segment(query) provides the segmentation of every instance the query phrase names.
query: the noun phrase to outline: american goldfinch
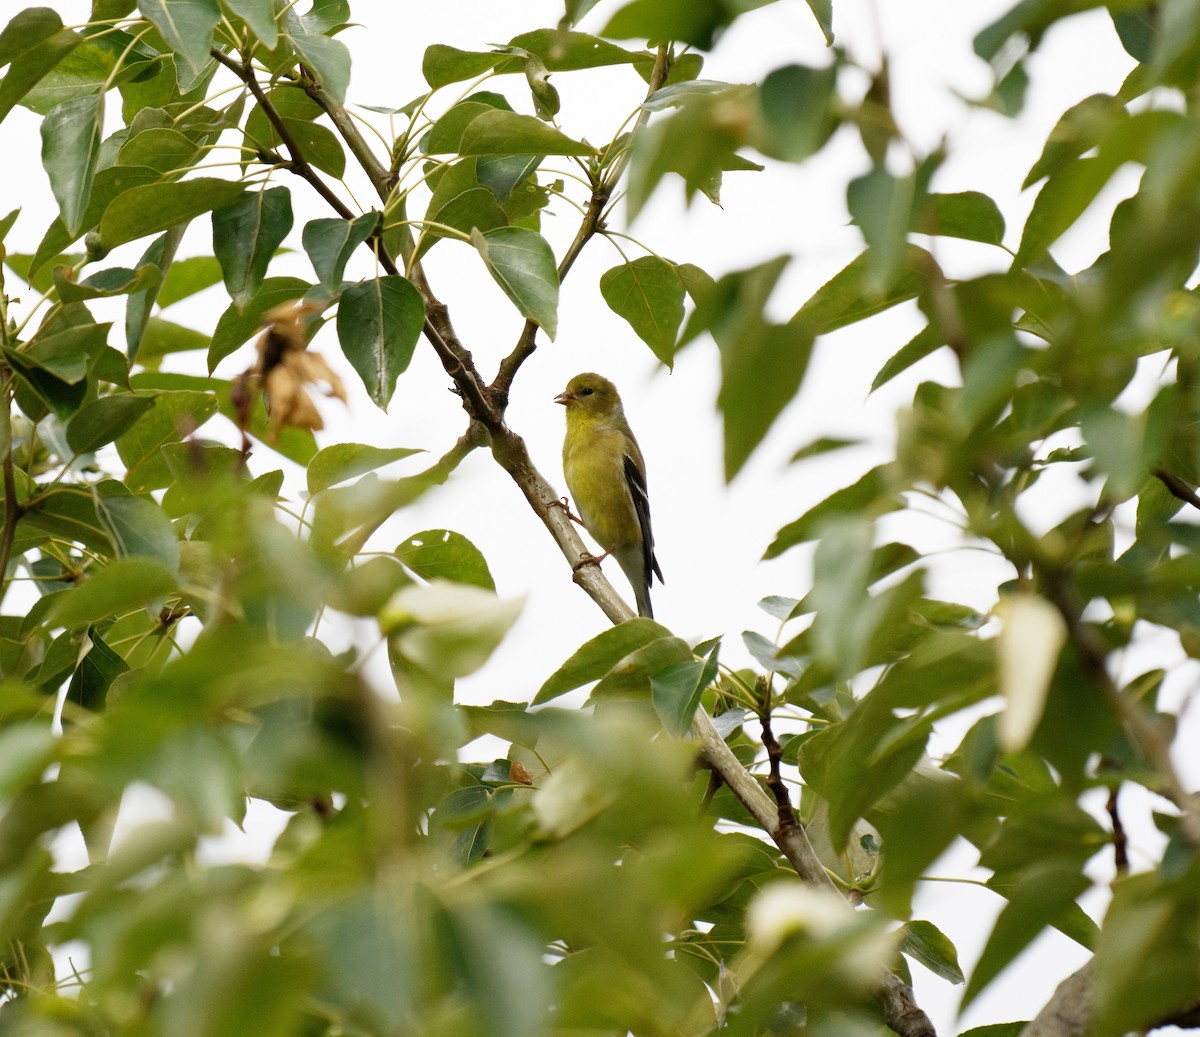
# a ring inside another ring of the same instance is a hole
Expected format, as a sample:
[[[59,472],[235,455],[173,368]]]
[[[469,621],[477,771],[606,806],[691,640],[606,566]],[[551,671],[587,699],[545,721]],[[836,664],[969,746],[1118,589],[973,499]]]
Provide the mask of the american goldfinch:
[[[649,593],[654,574],[664,583],[654,550],[643,456],[623,412],[621,401],[614,384],[598,374],[585,373],[575,376],[554,400],[566,407],[566,433],[563,449],[563,474],[584,526],[604,550],[597,562],[612,554],[632,585],[639,615],[653,617]]]

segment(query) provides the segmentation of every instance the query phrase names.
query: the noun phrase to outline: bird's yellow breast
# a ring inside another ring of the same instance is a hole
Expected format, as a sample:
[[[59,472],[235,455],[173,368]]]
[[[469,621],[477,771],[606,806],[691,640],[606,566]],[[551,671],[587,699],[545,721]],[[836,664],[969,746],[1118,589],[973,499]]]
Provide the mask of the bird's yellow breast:
[[[626,437],[620,430],[601,423],[587,421],[585,416],[568,413],[568,434],[564,442],[563,469],[569,491],[584,525],[602,548],[607,551],[637,544],[640,539],[640,528],[625,474]],[[571,419],[585,418],[576,424]]]

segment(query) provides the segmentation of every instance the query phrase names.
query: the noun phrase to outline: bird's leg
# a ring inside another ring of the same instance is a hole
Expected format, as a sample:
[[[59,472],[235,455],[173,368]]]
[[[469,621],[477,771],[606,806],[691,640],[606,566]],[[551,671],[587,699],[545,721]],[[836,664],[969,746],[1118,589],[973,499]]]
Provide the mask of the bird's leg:
[[[611,551],[607,551],[597,556],[589,554],[584,554],[578,562],[573,567],[573,572],[578,572],[583,567],[587,565],[595,565],[599,566],[601,562],[611,554]]]
[[[571,512],[569,505],[568,499],[565,495],[564,497],[547,502],[547,507],[559,507],[563,509],[569,519],[580,525],[584,524],[582,519]]]

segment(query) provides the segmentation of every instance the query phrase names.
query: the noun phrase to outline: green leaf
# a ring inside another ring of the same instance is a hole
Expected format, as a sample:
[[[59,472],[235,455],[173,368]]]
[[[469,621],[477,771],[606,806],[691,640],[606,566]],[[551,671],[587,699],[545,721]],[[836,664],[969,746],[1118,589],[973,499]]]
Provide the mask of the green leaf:
[[[134,493],[164,486],[170,477],[158,448],[167,443],[176,442],[195,431],[218,411],[218,402],[212,393],[188,390],[162,391],[154,401],[154,406],[136,422],[130,430],[118,437],[116,444],[119,456],[127,469],[126,483]],[[160,473],[163,481],[155,481]]]
[[[69,29],[61,29],[53,34],[22,50],[11,62],[8,73],[0,84],[0,121],[6,116],[17,103],[29,103],[29,95],[39,83],[84,41],[81,36]],[[54,104],[39,107],[39,114],[45,114]],[[18,33],[9,41],[15,44],[24,33]],[[22,15],[18,15],[9,25],[10,29]]]
[[[153,500],[131,496],[108,496],[97,499],[97,514],[107,529],[115,547],[117,555],[122,558],[145,557],[159,562],[173,573],[178,575],[180,560],[180,546],[178,537],[166,513]]]
[[[606,271],[600,279],[601,294],[610,308],[628,322],[638,336],[644,341],[663,364],[672,367],[675,343],[683,317],[684,286],[673,264],[657,256],[646,256]]]
[[[222,273],[220,265],[214,256],[195,256],[172,262],[165,275],[157,300],[159,306],[165,308],[222,281]]]
[[[803,379],[814,344],[813,334],[805,322],[795,319],[783,325],[767,325],[750,334],[741,334],[732,342],[717,341],[721,347],[722,381],[717,401],[724,420],[724,466],[726,482],[732,480],[770,429],[776,418],[794,398]]]
[[[113,546],[107,532],[97,516],[95,504],[92,495],[81,493],[73,489],[53,491],[38,499],[22,517],[21,523],[64,540],[80,543],[94,551],[107,555],[112,552]]]
[[[925,197],[915,229],[922,233],[977,241],[998,246],[1002,244],[1005,228],[1004,218],[995,202],[987,195],[973,190],[951,194],[931,193]]]
[[[242,196],[244,189],[239,182],[203,177],[176,183],[158,183],[135,187],[117,196],[105,211],[100,223],[100,233],[103,244],[107,248],[163,231],[208,212],[231,205]]]
[[[117,159],[117,164],[154,169],[165,178],[176,180],[205,153],[194,139],[176,129],[168,127],[153,127],[142,131],[133,136],[122,146]]]
[[[924,290],[929,272],[937,269],[934,259],[927,251],[916,246],[907,245],[897,278],[882,293],[869,292],[867,286],[867,273],[872,264],[870,248],[860,255],[824,285],[804,304],[797,316],[811,324],[815,333],[820,335],[862,320],[917,296]]]
[[[541,686],[533,700],[534,705],[542,704],[583,685],[598,680],[611,670],[620,660],[652,642],[669,636],[668,630],[652,620],[638,617],[622,623],[603,632],[583,645]]]
[[[1028,1020],[1008,1023],[992,1024],[975,1027],[963,1032],[959,1037],[1019,1037],[1029,1024]]]
[[[675,41],[689,44],[704,50],[709,50],[720,31],[731,23],[740,12],[741,5],[723,3],[719,0],[632,0],[613,14],[601,32],[603,37],[619,39],[637,38],[658,41]]]
[[[832,0],[807,0],[808,5],[817,21],[822,32],[827,46],[832,46],[834,42]]]
[[[337,329],[343,352],[359,374],[372,401],[385,411],[392,396],[397,378],[407,368],[425,320],[424,301],[419,291],[402,276],[388,275],[353,285],[343,292],[338,306]]]
[[[303,248],[309,257],[320,284],[332,290],[340,285],[346,265],[353,251],[369,238],[379,224],[379,213],[370,212],[351,220],[334,218],[312,220],[305,225],[302,235]]]
[[[592,690],[592,700],[613,695],[626,695],[651,696],[653,679],[693,660],[691,648],[680,638],[671,636],[659,638],[625,656],[605,674]]]
[[[1044,256],[1049,247],[1077,222],[1108,182],[1115,170],[1113,162],[1105,157],[1079,158],[1052,176],[1041,189],[1026,220],[1017,254],[1013,262],[1014,268],[1021,268]]]
[[[267,95],[270,105],[280,117],[291,141],[298,149],[301,157],[318,169],[340,179],[345,173],[345,152],[338,137],[328,127],[313,122],[323,114],[323,109],[299,87],[281,86],[270,91]],[[277,148],[282,143],[278,130],[260,105],[255,105],[246,120],[244,135],[245,145],[250,149]]]
[[[302,297],[312,286],[307,282],[292,276],[266,277],[258,290],[246,306],[240,309],[236,304],[231,304],[220,317],[213,333],[208,356],[208,368],[210,372],[227,356],[244,343],[263,327],[263,314],[285,302]]]
[[[467,236],[474,228],[484,232],[507,225],[508,220],[498,202],[496,190],[481,184],[478,174],[479,167],[483,162],[519,164],[518,175],[527,168],[528,159],[519,156],[490,159],[468,159],[454,164],[444,171],[438,180],[426,212],[427,221],[455,228]],[[441,228],[434,226],[423,226],[415,255],[419,259],[445,234]],[[503,168],[491,171],[497,175],[496,188],[507,187],[510,194],[515,183],[502,183]]]
[[[31,7],[17,13],[0,32],[0,67],[9,64],[59,32],[63,28],[60,16],[53,9],[42,7]]]
[[[652,704],[667,731],[681,738],[690,730],[691,722],[705,690],[716,677],[719,642],[712,649],[706,660],[695,659],[679,663],[651,676],[650,680]]]
[[[221,15],[217,0],[139,0],[139,9],[159,30],[170,48],[185,59],[193,72],[198,74],[210,60],[209,51],[212,45],[213,33],[220,21]]]
[[[314,77],[340,105],[344,103],[351,73],[351,57],[346,45],[316,30],[319,26],[311,23],[308,16],[304,17],[298,16],[293,8],[288,8],[284,17],[283,34],[298,56]]]
[[[132,293],[126,307],[125,327],[128,358],[132,361],[137,357],[147,327],[151,319],[151,311],[159,295],[163,272],[169,270],[186,228],[178,227],[169,230],[151,243],[142,256],[139,268],[145,266],[157,273],[155,279],[144,288]]]
[[[1164,882],[1161,873],[1152,872],[1119,878],[1114,884],[1113,899],[1102,926],[1094,960],[1095,991],[1094,1032],[1100,1037],[1116,1037],[1127,1032],[1151,1030],[1173,1015],[1195,1006],[1200,970],[1194,950],[1199,914],[1193,892]]]
[[[104,114],[103,94],[95,93],[64,102],[49,112],[42,123],[42,160],[67,231],[73,236],[79,233],[90,194],[97,165]]]
[[[945,345],[945,336],[941,329],[934,324],[929,324],[891,357],[880,369],[872,383],[871,393],[916,363]]]
[[[138,358],[143,367],[152,368],[161,357],[174,353],[207,349],[211,341],[210,336],[159,317],[149,317],[139,348]]]
[[[647,71],[653,66],[653,55],[645,51],[630,51],[593,35],[556,28],[531,31],[513,38],[508,47],[486,52],[467,51],[441,44],[434,44],[425,50],[421,71],[431,87],[437,89],[452,83],[472,79],[492,69],[501,74],[524,72],[525,62],[520,55],[522,51],[536,55],[550,72],[576,70],[623,64],[631,64]]]
[[[293,220],[290,190],[284,187],[275,187],[263,191],[247,193],[232,205],[212,212],[214,254],[221,267],[225,284],[234,302],[243,308],[262,285],[270,260],[292,227]]]
[[[381,448],[357,443],[338,443],[320,450],[307,465],[307,484],[309,495],[314,495],[325,489],[392,462],[419,453],[420,449],[404,448]]]
[[[148,290],[159,283],[161,276],[159,268],[152,264],[143,264],[136,270],[118,267],[104,269],[90,275],[82,281],[76,282],[69,279],[70,268],[57,267],[52,271],[53,279],[61,301],[67,303],[129,295]]]
[[[534,231],[516,227],[502,227],[483,233],[476,230],[471,233],[472,241],[493,277],[521,314],[544,329],[552,341],[556,335],[559,280],[552,250],[543,237]]]
[[[90,453],[113,441],[130,429],[154,404],[154,398],[122,392],[89,401],[83,405],[67,425],[67,440],[72,450],[79,454]]]
[[[964,1010],[1009,963],[1049,926],[1064,916],[1069,908],[1077,908],[1076,898],[1091,885],[1091,881],[1080,873],[1079,864],[1051,858],[1043,861],[1033,861],[1024,867],[1007,893],[1008,901],[999,916],[961,997]]]
[[[467,123],[457,141],[447,139],[441,146],[443,150],[454,151],[463,156],[510,155],[534,155],[595,156],[600,152],[585,142],[574,140],[535,117],[488,106]]]
[[[67,692],[67,700],[93,712],[104,712],[108,691],[115,679],[129,670],[129,666],[121,656],[105,643],[95,627],[89,627],[87,633],[91,645],[73,673]]]
[[[438,578],[495,591],[495,584],[484,556],[474,544],[460,533],[443,529],[433,529],[414,534],[396,548],[395,555],[405,566],[424,579],[429,580]]]
[[[903,925],[904,940],[901,946],[902,951],[947,981],[957,984],[964,983],[964,976],[958,964],[956,950],[952,942],[933,923],[922,920],[912,920]]]
[[[818,535],[821,524],[835,516],[861,514],[876,516],[895,510],[899,507],[892,484],[888,465],[879,465],[867,472],[855,483],[833,493],[797,519],[782,528],[763,556],[768,559],[776,557],[795,545],[808,541]]]
[[[173,593],[176,589],[176,577],[168,567],[153,558],[135,557],[116,561],[104,567],[58,599],[46,620],[60,626],[80,627],[131,611]]]
[[[273,0],[222,0],[229,10],[243,19],[267,50],[276,50],[279,34],[275,18],[275,11]]]

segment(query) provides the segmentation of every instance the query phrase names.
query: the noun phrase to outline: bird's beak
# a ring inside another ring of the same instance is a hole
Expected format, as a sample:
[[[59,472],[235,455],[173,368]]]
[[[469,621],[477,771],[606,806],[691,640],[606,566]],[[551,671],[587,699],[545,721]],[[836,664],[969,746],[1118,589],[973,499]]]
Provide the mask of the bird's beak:
[[[554,398],[554,402],[561,404],[565,406],[569,406],[576,402],[577,398],[574,394],[565,390]]]

